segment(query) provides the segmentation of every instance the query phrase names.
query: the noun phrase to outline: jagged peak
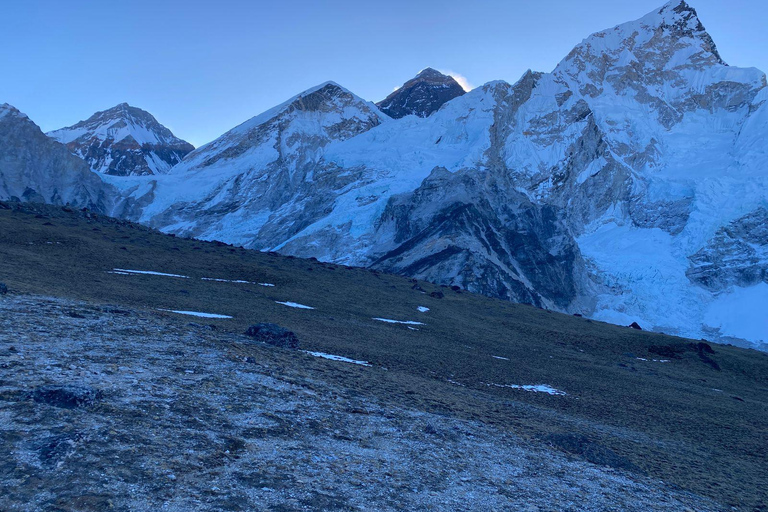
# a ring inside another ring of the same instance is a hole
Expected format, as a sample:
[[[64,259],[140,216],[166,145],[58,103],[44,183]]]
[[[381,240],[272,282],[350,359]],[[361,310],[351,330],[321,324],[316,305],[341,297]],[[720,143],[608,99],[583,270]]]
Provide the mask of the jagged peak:
[[[611,28],[594,33],[578,44],[558,66],[555,71],[567,71],[575,64],[581,68],[580,61],[601,56],[613,56],[615,61],[621,53],[653,55],[654,66],[664,66],[668,62],[680,63],[694,61],[700,65],[726,65],[718,53],[715,43],[702,24],[695,9],[684,0],[672,0],[661,7],[636,20],[624,23]]]
[[[13,106],[7,103],[2,103],[4,104],[0,104],[0,118],[7,116],[7,115],[22,119],[28,119],[28,117]]]

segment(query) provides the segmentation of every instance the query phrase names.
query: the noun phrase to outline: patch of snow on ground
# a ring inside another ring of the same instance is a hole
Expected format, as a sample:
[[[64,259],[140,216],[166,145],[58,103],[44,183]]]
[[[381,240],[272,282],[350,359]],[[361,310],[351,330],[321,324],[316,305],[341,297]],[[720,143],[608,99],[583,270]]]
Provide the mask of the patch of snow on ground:
[[[257,283],[258,285],[266,287],[273,287],[276,285],[269,283]]]
[[[430,308],[422,306],[418,306],[417,309],[418,311],[423,313],[426,312],[430,311]]]
[[[355,360],[341,356],[324,353],[320,352],[304,351],[304,352],[313,356],[327,359],[337,361],[355,364],[368,367],[373,365],[368,362]]]
[[[425,324],[421,322],[411,321],[403,321],[381,318],[372,318],[375,320],[383,322],[395,324],[414,325],[425,325]]]
[[[200,279],[202,280],[209,281],[221,282],[238,283],[249,284],[253,284],[255,283],[249,281],[243,280],[232,280],[217,278],[210,278],[204,277]]]
[[[188,280],[189,276],[151,271],[132,270],[126,269],[114,268],[113,271],[114,273],[129,274],[133,274],[148,275],[169,277],[180,278],[184,278]]]
[[[496,355],[490,357],[501,360],[509,361],[510,359],[505,357],[499,356],[494,356]]]
[[[283,302],[279,301],[275,301],[276,303],[284,305],[289,307],[301,309],[315,309],[315,308],[297,303],[288,301]]]
[[[551,395],[563,396],[568,395],[563,391],[559,390],[545,384],[533,385],[519,385],[511,384],[507,385],[497,384],[489,384],[489,386],[504,388],[518,389],[528,391],[545,393]]]
[[[228,319],[234,318],[232,316],[217,314],[200,312],[181,310],[159,309],[159,311],[170,312],[178,314],[200,317],[205,318]]]

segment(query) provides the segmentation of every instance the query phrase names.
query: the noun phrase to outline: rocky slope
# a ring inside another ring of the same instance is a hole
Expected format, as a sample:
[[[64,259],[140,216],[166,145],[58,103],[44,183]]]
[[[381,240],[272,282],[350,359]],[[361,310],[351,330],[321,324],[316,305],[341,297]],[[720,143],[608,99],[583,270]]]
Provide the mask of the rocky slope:
[[[43,202],[51,204],[84,207],[105,213],[111,213],[118,197],[117,191],[90,172],[87,165],[80,159],[71,155],[64,146],[48,138],[27,116],[8,104],[1,104],[0,109],[0,199],[30,202]]]
[[[464,90],[458,82],[452,77],[441,73],[431,68],[426,68],[415,77],[393,92],[383,100],[376,104],[382,112],[393,118],[398,119],[408,115],[414,115],[424,118],[429,116],[436,111],[445,103],[464,94]]]
[[[174,136],[170,130],[160,124],[150,113],[123,103],[110,109],[96,113],[88,119],[72,126],[49,132],[49,136],[66,145],[72,153],[86,161],[94,172],[120,176],[129,175],[149,175],[166,173],[194,149],[192,145]]]

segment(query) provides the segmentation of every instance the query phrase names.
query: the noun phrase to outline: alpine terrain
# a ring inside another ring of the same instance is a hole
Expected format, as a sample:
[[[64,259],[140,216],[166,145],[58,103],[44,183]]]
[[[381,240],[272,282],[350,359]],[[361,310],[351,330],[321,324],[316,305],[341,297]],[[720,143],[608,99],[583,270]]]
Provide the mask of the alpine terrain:
[[[764,304],[768,303],[768,237],[764,228],[768,202],[768,91],[765,74],[756,69],[727,66],[693,8],[682,0],[674,0],[638,20],[590,35],[573,49],[550,73],[528,71],[515,84],[493,81],[464,94],[454,79],[428,68],[376,106],[332,81],[312,88],[259,115],[179,159],[189,148],[140,110],[122,105],[52,135],[88,162],[115,193],[113,214],[175,234],[397,273],[491,296],[623,325],[636,323],[644,329],[765,349],[768,333]]]
[[[66,145],[72,153],[87,161],[93,171],[113,175],[148,175],[165,173],[194,149],[192,145],[174,136],[169,129],[161,125],[150,113],[123,103],[110,109],[96,113],[88,119],[71,126],[47,133],[49,136]]]

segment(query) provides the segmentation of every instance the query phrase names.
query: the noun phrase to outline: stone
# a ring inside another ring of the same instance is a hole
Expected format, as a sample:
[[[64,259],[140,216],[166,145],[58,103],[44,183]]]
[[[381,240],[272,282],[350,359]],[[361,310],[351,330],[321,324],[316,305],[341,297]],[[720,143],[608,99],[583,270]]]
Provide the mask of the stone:
[[[299,348],[299,341],[295,333],[277,325],[272,323],[260,323],[251,326],[246,330],[245,335],[253,338],[257,341],[280,347],[287,348],[295,350]]]

